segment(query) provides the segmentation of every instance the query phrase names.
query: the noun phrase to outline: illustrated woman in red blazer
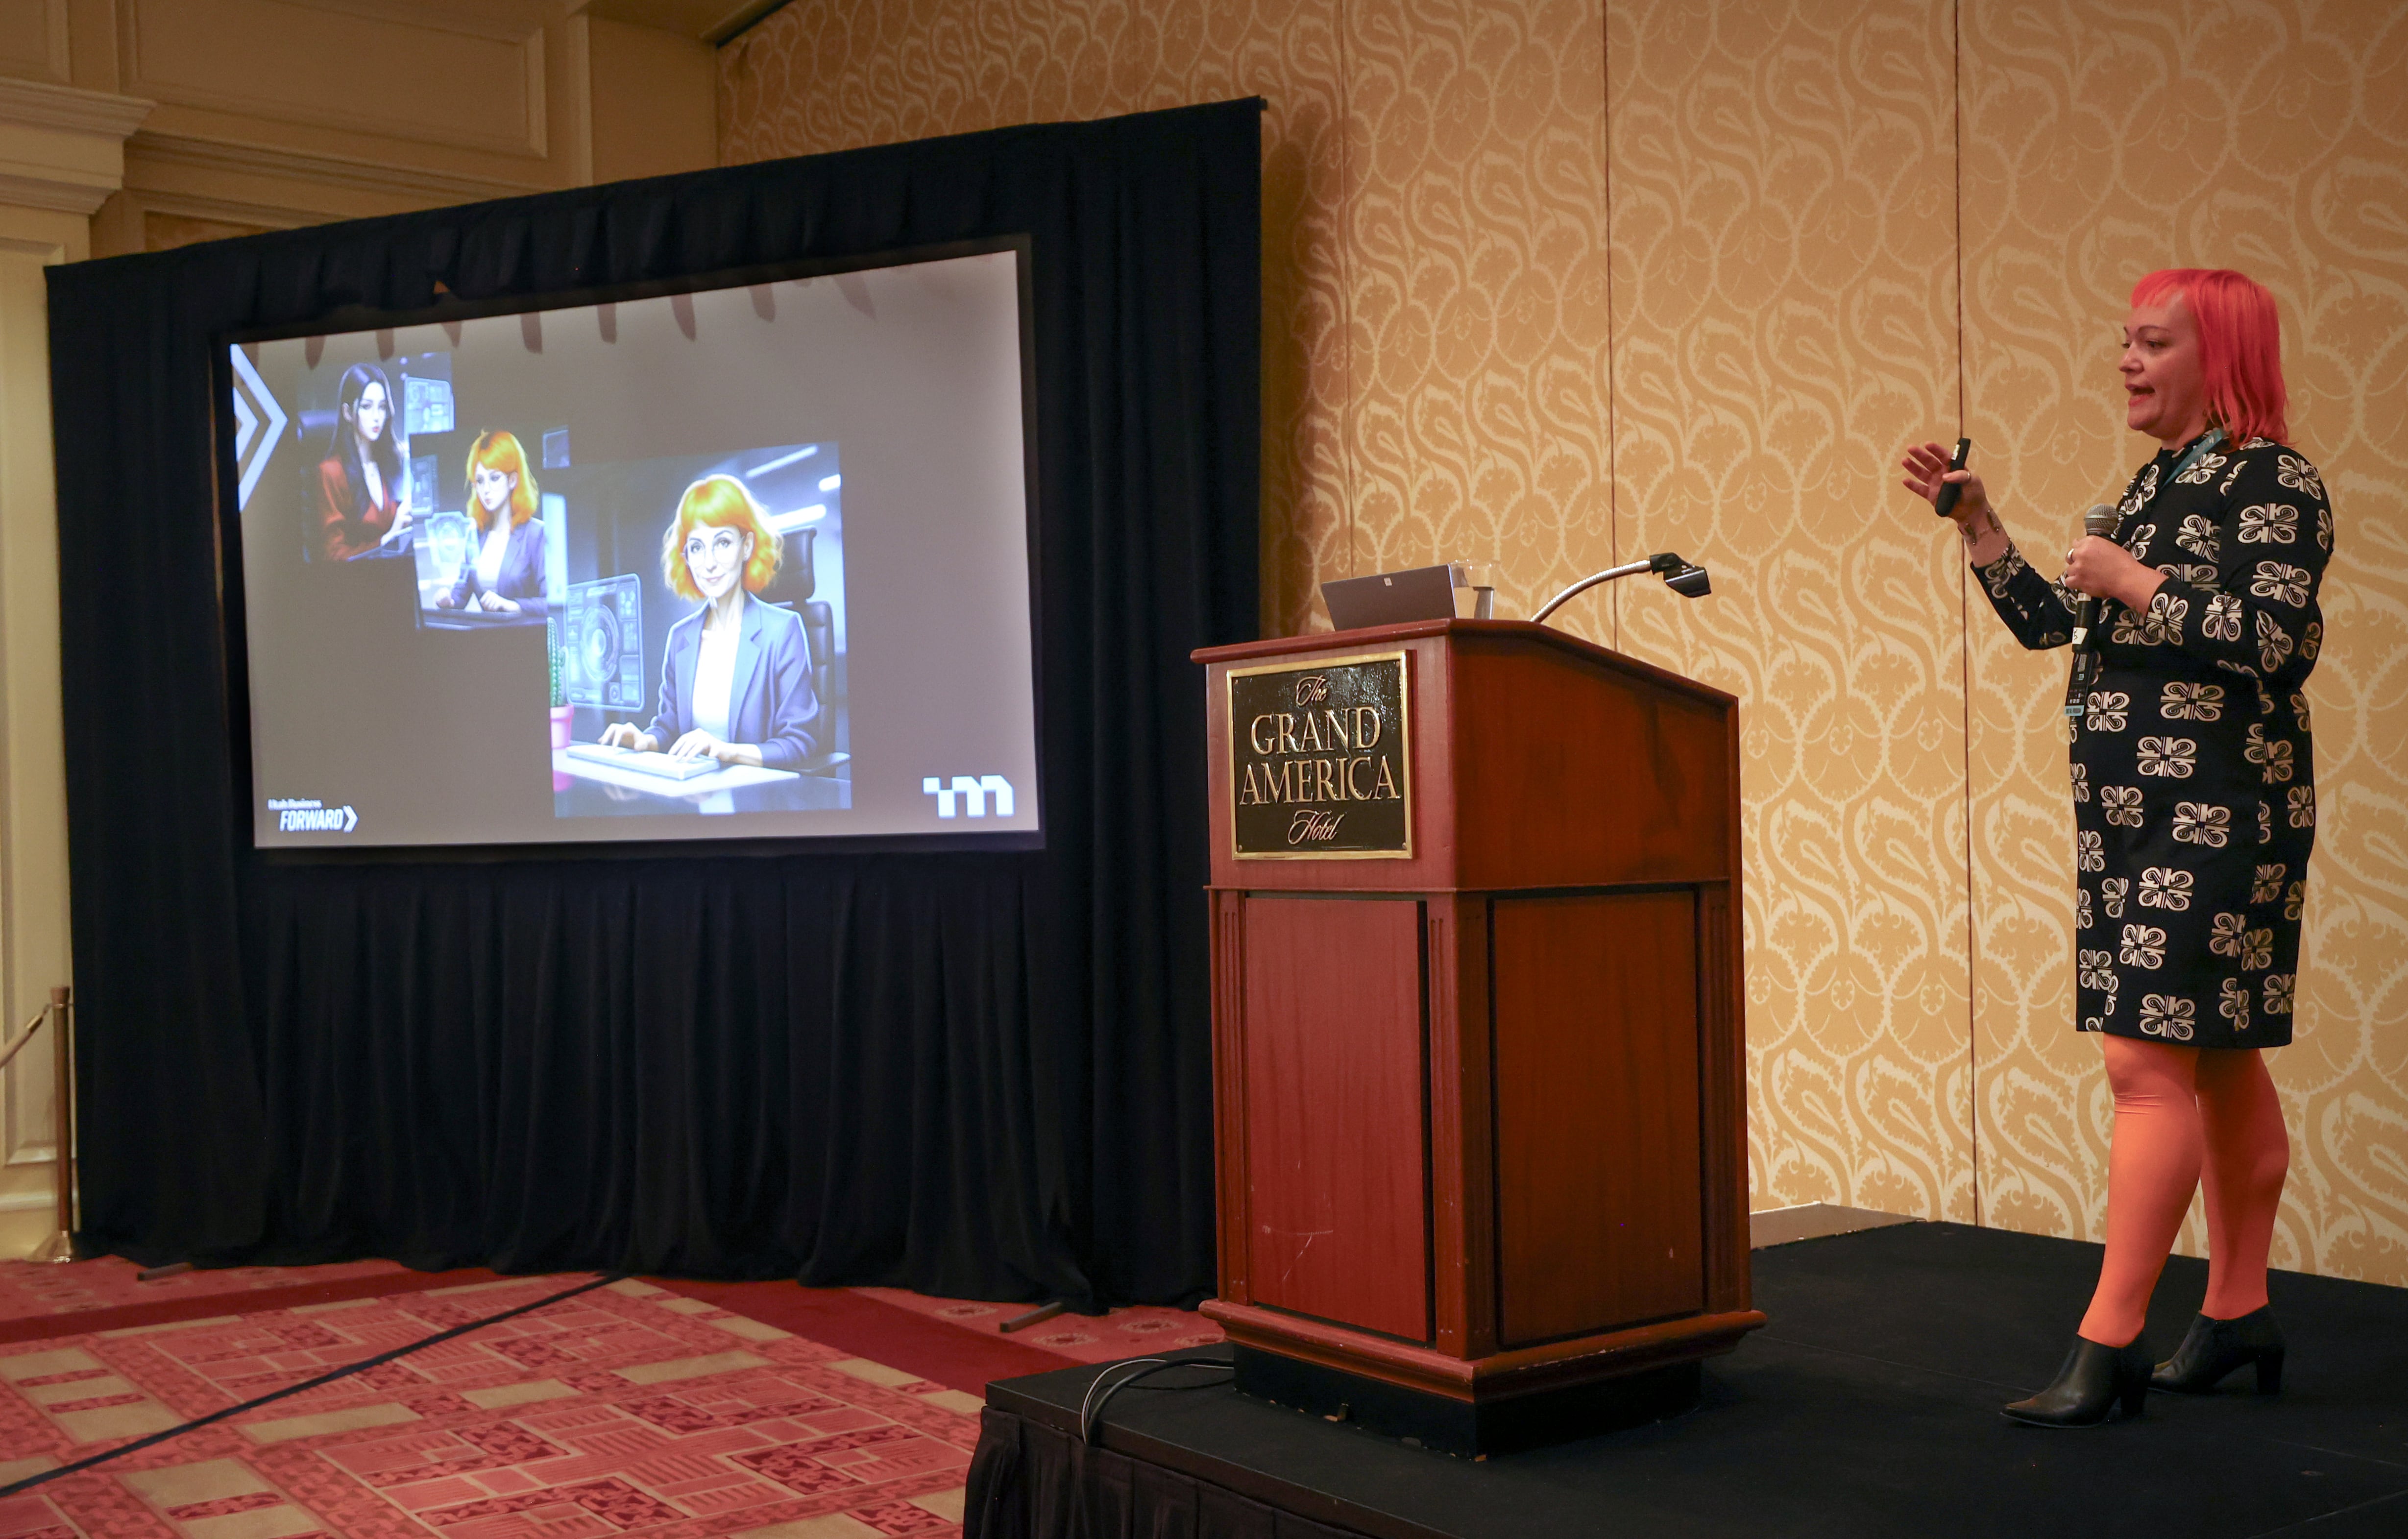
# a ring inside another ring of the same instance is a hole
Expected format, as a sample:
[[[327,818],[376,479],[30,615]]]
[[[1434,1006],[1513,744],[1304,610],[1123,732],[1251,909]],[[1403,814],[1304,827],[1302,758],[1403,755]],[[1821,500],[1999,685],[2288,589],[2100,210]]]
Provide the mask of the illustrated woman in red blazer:
[[[391,383],[384,372],[374,364],[357,363],[347,370],[341,378],[332,451],[319,467],[320,496],[315,533],[314,552],[320,560],[345,561],[390,544],[408,528],[409,516],[400,504],[402,466],[393,430],[394,402]]]

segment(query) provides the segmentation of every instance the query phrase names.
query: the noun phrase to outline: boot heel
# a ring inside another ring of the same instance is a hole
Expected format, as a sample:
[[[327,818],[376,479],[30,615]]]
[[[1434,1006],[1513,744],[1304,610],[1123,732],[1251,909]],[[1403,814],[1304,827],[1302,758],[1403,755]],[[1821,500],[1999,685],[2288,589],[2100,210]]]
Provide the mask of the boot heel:
[[[2280,1392],[2286,1351],[2281,1346],[2260,1352],[2256,1361],[2257,1377],[2257,1392],[2260,1395],[2274,1395]]]
[[[2137,1419],[2143,1416],[2149,1389],[2148,1381],[2145,1376],[2124,1386],[2120,1391],[2120,1406],[2122,1417],[2127,1420]]]

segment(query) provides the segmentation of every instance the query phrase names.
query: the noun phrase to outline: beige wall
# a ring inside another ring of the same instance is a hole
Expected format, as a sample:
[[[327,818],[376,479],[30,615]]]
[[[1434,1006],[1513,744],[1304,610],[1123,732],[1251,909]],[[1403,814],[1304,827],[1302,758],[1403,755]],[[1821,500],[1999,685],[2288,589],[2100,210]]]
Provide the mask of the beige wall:
[[[2118,428],[2112,346],[2130,279],[2171,263],[2244,266],[2283,295],[2299,439],[2324,465],[2344,523],[2326,601],[2335,633],[2314,685],[2327,828],[2314,871],[2301,1042],[2275,1059],[2299,1150],[2277,1249],[2281,1265],[2408,1283],[2408,121],[2387,82],[2408,64],[2408,23],[2384,0],[2275,0],[2248,13],[2177,3],[1730,0],[799,0],[720,51],[720,148],[729,162],[1258,93],[1266,97],[1264,624],[1274,634],[1323,623],[1312,595],[1320,578],[1464,555],[1498,560],[1509,614],[1616,557],[1672,547],[1714,567],[1717,595],[1696,605],[1636,583],[1566,611],[1569,627],[1739,692],[1743,705],[1754,1205],[1822,1200],[2074,1235],[2098,1233],[2108,1109],[2094,1048],[2070,1032],[2070,814],[2053,715],[2064,663],[2017,653],[1888,468],[1908,435],[1954,436],[1959,409],[2027,546],[2047,552],[2149,448]]]

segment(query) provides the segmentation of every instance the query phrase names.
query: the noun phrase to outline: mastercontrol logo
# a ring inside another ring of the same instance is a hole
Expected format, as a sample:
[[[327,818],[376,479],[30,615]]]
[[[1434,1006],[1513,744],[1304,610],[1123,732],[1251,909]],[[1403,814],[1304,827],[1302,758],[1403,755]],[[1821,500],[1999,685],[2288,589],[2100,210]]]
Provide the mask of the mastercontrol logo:
[[[974,819],[987,817],[988,797],[994,797],[994,816],[1006,819],[1014,815],[1014,790],[1009,781],[998,774],[976,777],[956,775],[948,784],[941,777],[924,777],[923,792],[937,799],[937,815],[940,819],[964,816]]]
[[[267,809],[277,814],[279,832],[298,832],[350,833],[356,829],[359,819],[355,809],[348,805],[331,808],[314,799],[270,798],[266,804]]]

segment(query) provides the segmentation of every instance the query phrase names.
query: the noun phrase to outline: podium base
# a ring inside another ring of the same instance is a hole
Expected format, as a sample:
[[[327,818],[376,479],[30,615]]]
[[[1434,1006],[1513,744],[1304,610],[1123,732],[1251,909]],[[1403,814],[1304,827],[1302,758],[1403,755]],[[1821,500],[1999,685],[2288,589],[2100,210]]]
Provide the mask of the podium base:
[[[1318,1416],[1345,1420],[1430,1450],[1466,1457],[1513,1451],[1610,1432],[1670,1418],[1697,1407],[1701,1394],[1701,1366],[1696,1361],[1681,1362],[1609,1379],[1478,1402],[1434,1394],[1244,1346],[1234,1346],[1235,1387],[1243,1394]]]

